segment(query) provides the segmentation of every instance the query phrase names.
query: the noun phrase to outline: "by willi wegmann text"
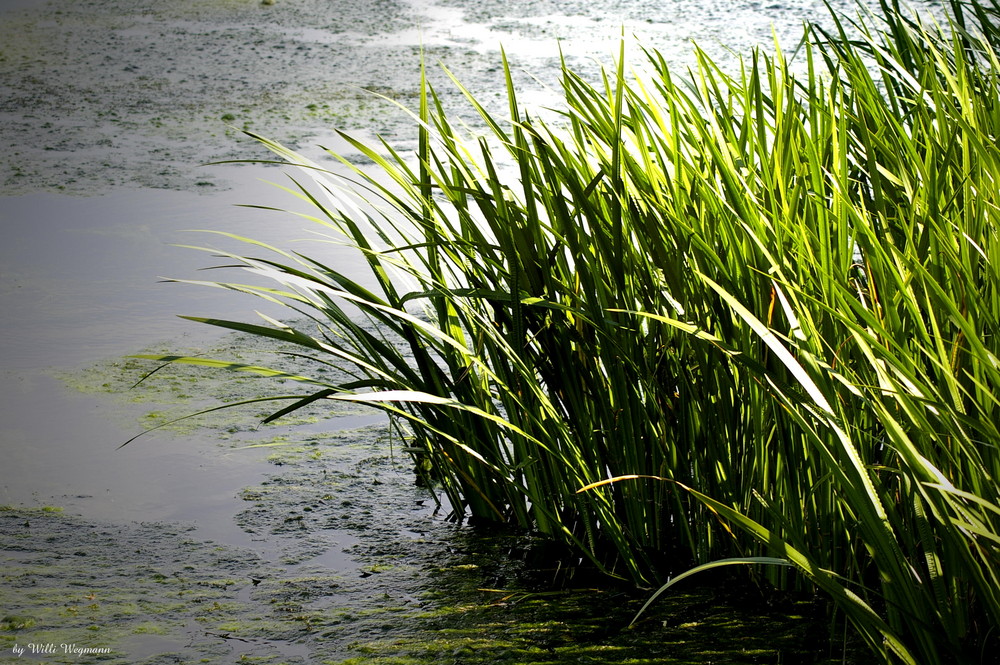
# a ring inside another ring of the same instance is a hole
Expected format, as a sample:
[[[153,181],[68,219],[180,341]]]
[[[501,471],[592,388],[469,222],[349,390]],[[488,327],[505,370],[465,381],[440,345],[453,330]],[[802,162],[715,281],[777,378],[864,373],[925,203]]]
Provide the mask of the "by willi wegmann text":
[[[18,657],[28,654],[33,655],[44,655],[65,654],[77,655],[94,654],[107,654],[111,653],[111,649],[107,647],[85,647],[74,644],[60,643],[62,644],[50,643],[29,643],[25,645],[20,645],[15,643],[12,648],[13,654]]]

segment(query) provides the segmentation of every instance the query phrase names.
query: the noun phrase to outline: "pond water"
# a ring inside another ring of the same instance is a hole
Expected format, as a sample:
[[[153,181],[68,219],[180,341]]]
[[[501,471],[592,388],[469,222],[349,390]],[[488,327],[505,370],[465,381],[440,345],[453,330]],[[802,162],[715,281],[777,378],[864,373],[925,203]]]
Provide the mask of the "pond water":
[[[712,624],[732,619],[709,611],[704,597],[687,603],[688,620],[661,617],[663,633],[612,637],[587,614],[615,599],[614,625],[623,627],[640,598],[594,588],[559,605],[536,588],[503,593],[481,589],[512,584],[532,565],[513,559],[506,568],[496,561],[518,548],[505,535],[477,540],[438,511],[395,454],[382,417],[355,411],[255,433],[252,414],[151,434],[120,450],[117,446],[150,424],[249,387],[182,376],[157,387],[130,388],[147,370],[123,356],[145,350],[234,349],[246,343],[176,318],[175,313],[249,320],[261,302],[218,290],[159,282],[159,277],[194,278],[211,257],[172,245],[210,242],[188,229],[223,230],[285,245],[305,235],[306,223],[290,215],[237,207],[244,203],[294,209],[296,201],[263,181],[287,182],[279,169],[258,165],[198,166],[220,160],[264,157],[266,153],[238,130],[256,130],[317,156],[319,143],[341,149],[330,127],[412,148],[414,137],[401,112],[376,94],[410,104],[416,100],[418,54],[442,61],[489,104],[502,104],[498,44],[506,46],[531,104],[552,102],[560,49],[578,71],[596,73],[594,59],[610,62],[622,33],[661,50],[680,67],[690,61],[691,39],[721,54],[721,44],[742,52],[771,40],[771,26],[785,40],[796,38],[802,20],[824,16],[823,3],[810,0],[532,1],[279,0],[269,7],[254,0],[0,0],[0,381],[0,498],[4,552],[0,659],[15,656],[14,646],[69,643],[113,649],[102,662],[235,662],[247,656],[266,662],[412,662],[544,662],[617,662],[651,652],[641,640],[674,640],[650,662],[703,662],[690,644],[697,633],[706,651],[722,649]],[[774,662],[775,644],[747,646],[747,662]],[[23,653],[38,660],[87,662],[88,654]],[[350,271],[357,258],[337,253],[328,259]],[[446,106],[460,109],[460,94],[441,88]],[[556,610],[577,618],[579,632],[565,628]],[[138,598],[160,593],[164,603],[144,605]],[[493,642],[478,633],[492,621]],[[245,448],[285,441],[286,447]]]
[[[403,147],[412,146],[413,135],[399,110],[372,95],[370,90],[406,102],[415,100],[418,52],[445,63],[490,105],[500,102],[499,44],[503,44],[518,68],[530,103],[552,102],[560,48],[577,68],[594,72],[593,59],[609,61],[623,32],[660,49],[681,66],[689,60],[691,39],[713,49],[722,44],[743,51],[770,39],[770,26],[789,39],[803,19],[822,16],[822,3],[802,0],[775,2],[477,2],[442,0],[438,2],[282,0],[268,7],[249,0],[179,0],[170,3],[124,0],[2,0],[3,38],[0,48],[0,166],[0,308],[3,312],[0,368],[4,373],[3,444],[8,461],[0,482],[0,501],[9,504],[65,502],[64,498],[131,484],[142,494],[177,495],[161,483],[145,484],[142,473],[119,473],[118,465],[150,463],[167,473],[173,466],[147,446],[110,453],[129,430],[127,419],[102,417],[109,404],[66,391],[44,370],[78,368],[160,343],[208,334],[174,314],[246,318],[262,303],[217,290],[159,283],[161,277],[193,278],[211,258],[170,244],[209,242],[186,229],[226,230],[283,245],[305,235],[305,223],[293,217],[237,207],[241,202],[286,208],[293,199],[261,180],[285,181],[278,169],[259,166],[200,166],[207,161],[264,157],[266,153],[234,128],[249,127],[318,155],[317,144],[339,148],[330,128],[344,128],[368,138],[379,132]],[[108,498],[120,505],[152,507],[156,499],[126,495]],[[144,515],[117,513],[93,498],[87,511],[133,519]],[[445,102],[458,108],[460,95],[443,88]],[[164,517],[172,500],[148,517]],[[339,255],[332,259],[349,266],[354,257]],[[187,488],[193,506],[201,499]]]

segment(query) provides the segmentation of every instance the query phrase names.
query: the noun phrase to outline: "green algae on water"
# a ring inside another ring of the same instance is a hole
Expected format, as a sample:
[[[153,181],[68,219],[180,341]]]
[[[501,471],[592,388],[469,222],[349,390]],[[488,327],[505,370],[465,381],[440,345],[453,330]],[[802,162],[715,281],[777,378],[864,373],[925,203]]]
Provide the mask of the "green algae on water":
[[[278,448],[266,479],[241,491],[244,507],[235,520],[257,545],[257,552],[196,540],[190,526],[165,524],[110,525],[39,509],[0,509],[0,601],[5,617],[0,629],[0,650],[7,656],[14,644],[71,642],[113,650],[99,662],[117,665],[166,662],[263,663],[478,664],[607,663],[825,663],[810,635],[821,634],[809,602],[771,607],[733,605],[730,590],[697,588],[671,595],[633,628],[626,628],[645,597],[581,574],[559,577],[568,567],[544,542],[527,534],[464,526],[447,520],[447,507],[437,511],[426,489],[416,486],[410,462],[393,453],[385,426],[304,436],[294,445]]]
[[[107,359],[85,367],[55,372],[56,377],[71,390],[87,394],[108,394],[125,403],[149,407],[136,423],[122,422],[124,426],[142,429],[166,429],[175,433],[188,434],[204,428],[218,430],[220,440],[232,440],[240,434],[256,430],[260,422],[284,404],[278,403],[235,406],[196,417],[186,417],[201,410],[261,397],[274,389],[274,381],[243,372],[222,373],[191,365],[165,365],[130,356]],[[292,349],[243,334],[231,333],[206,346],[181,349],[183,355],[225,358],[236,363],[266,365],[280,354],[282,364],[289,372],[307,374],[318,370],[305,362],[287,355]],[[331,419],[371,415],[375,413],[370,407],[344,402],[323,401],[284,417],[274,423],[281,426],[318,425]],[[133,355],[164,354],[167,350],[161,344]],[[303,389],[293,382],[284,382],[291,395]],[[327,379],[338,370],[321,368]],[[134,418],[132,409],[122,418]],[[336,429],[336,424],[326,429]]]

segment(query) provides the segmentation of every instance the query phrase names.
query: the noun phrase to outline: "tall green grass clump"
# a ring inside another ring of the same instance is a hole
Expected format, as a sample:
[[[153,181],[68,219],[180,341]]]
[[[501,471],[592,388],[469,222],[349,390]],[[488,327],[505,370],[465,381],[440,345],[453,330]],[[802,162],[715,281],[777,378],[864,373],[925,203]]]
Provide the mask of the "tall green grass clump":
[[[519,105],[506,61],[508,113],[492,114],[455,80],[486,128],[475,135],[453,124],[426,78],[413,116],[420,138],[415,157],[343,137],[373,163],[346,182],[273,141],[257,137],[303,174],[290,190],[311,205],[311,220],[361,255],[367,274],[345,274],[323,259],[235,237],[253,251],[225,254],[239,266],[278,285],[211,282],[287,305],[289,322],[200,321],[289,343],[318,370],[313,377],[201,358],[156,358],[284,378],[306,390],[262,399],[288,401],[268,421],[325,399],[370,403],[402,422],[418,472],[443,489],[457,514],[515,524],[565,542],[603,570],[642,585],[677,581],[683,570],[765,562],[772,583],[821,588],[882,661],[926,664],[983,662],[997,652],[1000,617],[1000,430],[1000,208],[1000,72],[996,3],[954,1],[943,25],[922,23],[889,3],[855,21],[835,16],[832,31],[809,26],[794,54],[758,51],[737,63],[735,75],[699,50],[694,68],[679,77],[656,50],[646,51],[640,75],[629,72],[623,57],[595,83],[563,67],[564,106],[558,122],[543,122]],[[322,379],[329,366],[350,369],[348,381]]]

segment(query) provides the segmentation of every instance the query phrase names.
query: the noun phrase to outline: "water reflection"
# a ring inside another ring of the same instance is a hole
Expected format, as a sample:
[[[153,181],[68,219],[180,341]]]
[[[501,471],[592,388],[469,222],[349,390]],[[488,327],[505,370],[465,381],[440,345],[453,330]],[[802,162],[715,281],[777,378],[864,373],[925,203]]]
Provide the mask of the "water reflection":
[[[154,434],[118,451],[118,445],[138,432],[138,419],[151,407],[101,395],[78,394],[65,386],[50,370],[87,366],[103,359],[118,358],[156,343],[172,348],[202,344],[221,337],[210,328],[177,318],[177,314],[252,320],[254,310],[282,314],[258,299],[218,289],[158,282],[158,276],[205,279],[198,269],[221,262],[206,253],[175,247],[172,242],[225,247],[225,241],[186,230],[207,228],[241,234],[284,246],[308,236],[309,223],[292,215],[237,207],[238,202],[287,208],[294,198],[261,180],[282,180],[279,169],[260,167],[226,167],[234,188],[222,195],[154,190],[120,190],[102,196],[76,197],[42,194],[4,198],[0,218],[6,241],[0,247],[0,382],[0,456],[4,457],[0,477],[0,504],[55,505],[93,517],[121,520],[195,520],[204,536],[232,544],[248,544],[247,536],[232,523],[235,494],[268,470],[260,461],[264,453],[220,451],[210,431],[183,436]],[[321,248],[328,262],[350,272],[356,258],[326,243]]]
[[[281,180],[282,174],[276,169],[242,167],[232,172],[238,177],[235,188],[223,196],[161,190],[121,190],[95,197],[67,197],[46,193],[4,198],[0,216],[0,228],[4,228],[4,242],[0,247],[0,311],[4,312],[0,333],[0,368],[19,369],[75,365],[130,351],[197,330],[197,325],[176,318],[176,314],[242,318],[263,306],[261,301],[214,289],[159,282],[159,278],[205,279],[199,268],[220,263],[207,254],[172,245],[181,244],[224,246],[225,242],[190,230],[209,229],[231,232],[284,245],[308,237],[308,223],[287,214],[237,207],[238,202],[283,207],[295,202],[286,192],[261,184],[262,179]],[[334,260],[356,260],[345,251]],[[322,251],[328,255],[334,249],[325,244]]]

